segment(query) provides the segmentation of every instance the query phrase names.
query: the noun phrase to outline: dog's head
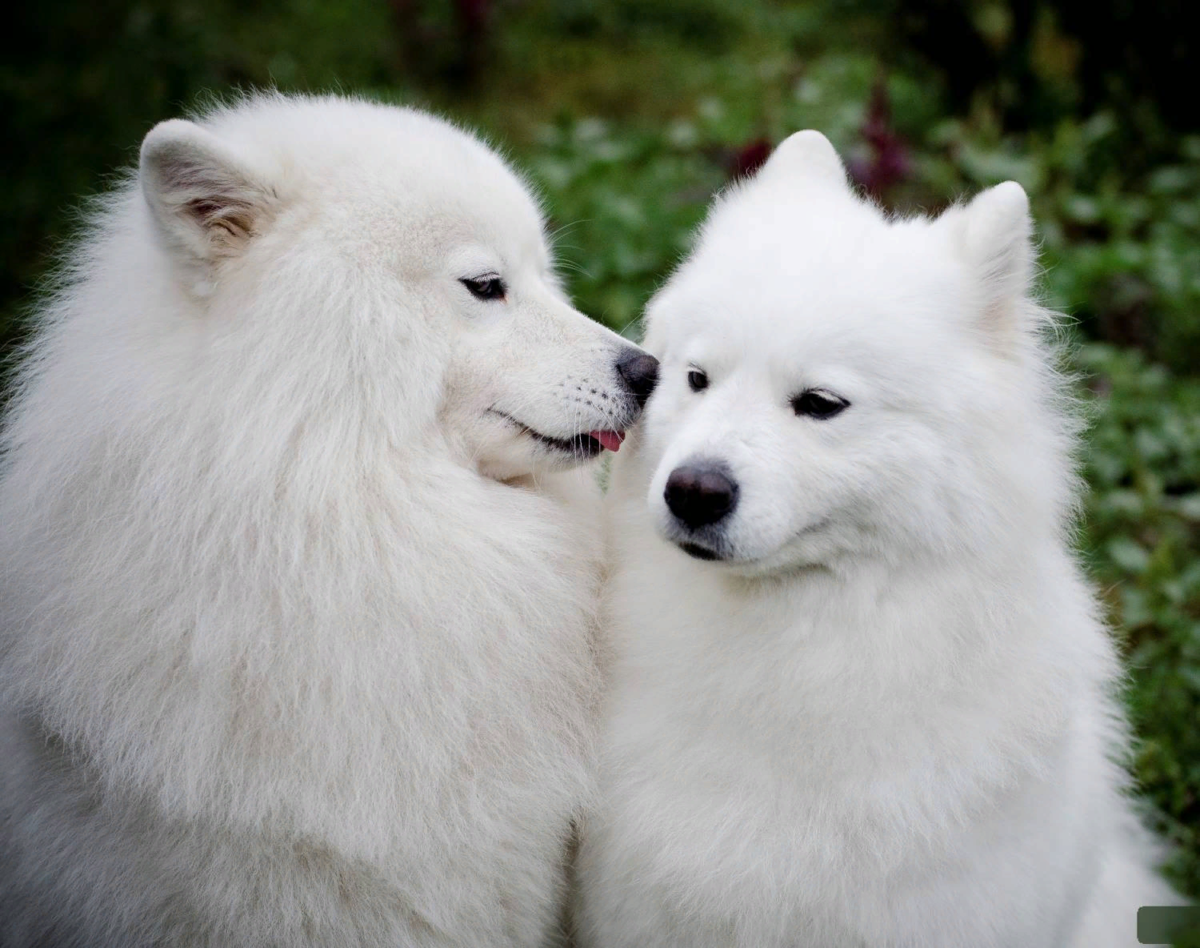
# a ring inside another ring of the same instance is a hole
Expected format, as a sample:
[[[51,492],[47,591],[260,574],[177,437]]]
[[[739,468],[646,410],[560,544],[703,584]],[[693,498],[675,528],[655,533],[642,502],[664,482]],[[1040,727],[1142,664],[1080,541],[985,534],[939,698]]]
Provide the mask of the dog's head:
[[[269,361],[277,371],[263,374],[277,388],[280,375],[292,379],[290,392],[262,392],[263,397],[311,402],[357,400],[356,410],[389,429],[393,444],[437,434],[460,459],[501,480],[572,465],[618,445],[656,382],[656,360],[575,310],[561,292],[538,208],[524,185],[495,153],[468,134],[426,114],[347,99],[265,97],[212,113],[198,122],[172,120],[155,127],[143,142],[139,179],[160,245],[173,259],[177,281],[210,336],[219,336],[228,356],[254,367]]]
[[[961,543],[979,541],[1026,515],[1057,517],[1069,500],[1060,425],[1045,411],[1053,388],[1037,338],[1042,313],[1026,296],[1034,260],[1026,194],[1014,182],[1000,185],[935,219],[891,220],[852,192],[831,144],[816,132],[801,132],[784,142],[755,179],[717,200],[693,253],[648,307],[646,346],[661,359],[661,380],[647,410],[636,466],[659,534],[696,558],[723,561],[749,574],[830,562],[846,554],[910,555],[916,548],[948,550]]]

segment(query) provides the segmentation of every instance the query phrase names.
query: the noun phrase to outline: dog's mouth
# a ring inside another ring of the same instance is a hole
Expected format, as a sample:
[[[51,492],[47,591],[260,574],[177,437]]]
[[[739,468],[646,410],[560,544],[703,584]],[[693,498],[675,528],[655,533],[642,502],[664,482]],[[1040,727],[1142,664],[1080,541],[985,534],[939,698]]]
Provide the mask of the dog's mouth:
[[[706,561],[716,561],[724,558],[721,554],[710,548],[691,542],[677,542],[677,546],[684,552],[696,559]]]
[[[785,554],[798,541],[809,538],[829,528],[833,522],[833,517],[825,517],[816,520],[799,529],[780,547],[764,553],[748,555],[731,545],[721,533],[704,529],[696,532],[669,529],[664,538],[692,558],[703,561],[716,562],[747,568],[754,568],[756,564],[774,563],[782,550]],[[791,562],[785,555],[783,561],[785,565]],[[697,538],[703,542],[696,542]]]
[[[597,456],[606,449],[617,453],[625,437],[625,431],[605,430],[593,430],[585,433],[581,432],[568,438],[557,438],[540,432],[510,415],[492,407],[490,412],[503,418],[527,434],[536,441],[554,450],[571,456],[588,458]]]
[[[670,523],[661,533],[662,538],[692,558],[700,561],[725,563],[738,560],[734,550],[720,529],[703,528],[696,530],[685,530],[675,523]]]

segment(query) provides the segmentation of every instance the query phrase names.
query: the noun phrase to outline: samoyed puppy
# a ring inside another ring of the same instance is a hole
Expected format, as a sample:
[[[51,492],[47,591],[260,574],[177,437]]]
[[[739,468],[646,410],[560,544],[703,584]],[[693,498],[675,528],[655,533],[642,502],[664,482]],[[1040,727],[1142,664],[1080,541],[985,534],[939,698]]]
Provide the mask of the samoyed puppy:
[[[0,943],[4,946],[140,946],[535,946],[554,930],[572,822],[593,784],[598,681],[594,619],[599,567],[590,473],[569,470],[618,443],[654,383],[656,361],[572,309],[556,279],[537,203],[505,163],[471,135],[423,113],[345,99],[266,96],[153,128],[143,142],[139,168],[96,215],[29,349],[4,431],[0,518],[0,689],[6,710],[0,773]]]
[[[754,948],[1134,946],[1137,906],[1172,901],[1125,797],[1115,651],[1069,546],[1078,486],[1072,458],[1076,428],[1043,337],[1049,317],[1028,295],[1035,263],[1027,198],[1017,183],[1002,184],[934,219],[891,220],[854,194],[827,139],[809,130],[783,143],[756,179],[717,199],[692,255],[648,306],[647,348],[662,360],[662,376],[639,431],[614,463],[612,486],[617,561],[608,604],[614,639],[613,685],[602,749],[600,804],[586,822],[579,867],[584,943],[601,948]]]

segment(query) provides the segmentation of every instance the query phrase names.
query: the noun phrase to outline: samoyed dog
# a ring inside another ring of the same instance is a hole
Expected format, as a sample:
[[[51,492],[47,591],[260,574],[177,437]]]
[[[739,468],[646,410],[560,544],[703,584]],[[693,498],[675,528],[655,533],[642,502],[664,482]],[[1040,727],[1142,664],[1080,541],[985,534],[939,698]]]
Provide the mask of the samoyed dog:
[[[538,208],[523,183],[475,137],[423,113],[344,99],[267,96],[155,127],[143,141],[139,170],[99,211],[30,347],[5,429],[0,515],[0,687],[6,712],[0,770],[0,943],[4,946],[176,946],[535,946],[554,931],[572,822],[593,787],[598,685],[594,618],[600,562],[590,473],[570,469],[618,443],[654,383],[656,361],[572,309],[556,280]]]
[[[1034,261],[1027,197],[1017,183],[1002,184],[935,219],[890,220],[852,192],[829,141],[809,130],[787,139],[755,179],[717,200],[693,253],[648,307],[647,348],[662,360],[660,384],[612,474],[617,560],[609,602],[616,663],[601,755],[600,804],[586,822],[579,866],[584,943],[601,948],[754,948],[1134,946],[1137,907],[1176,900],[1152,870],[1152,852],[1124,795],[1115,652],[1069,546],[1078,484],[1071,459],[1076,429],[1043,338],[1048,316],[1028,295]]]

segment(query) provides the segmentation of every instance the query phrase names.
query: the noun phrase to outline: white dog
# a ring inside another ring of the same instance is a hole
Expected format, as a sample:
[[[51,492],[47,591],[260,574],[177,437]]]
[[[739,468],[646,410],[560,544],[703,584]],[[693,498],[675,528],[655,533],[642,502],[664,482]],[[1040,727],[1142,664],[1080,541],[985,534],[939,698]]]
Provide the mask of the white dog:
[[[648,307],[647,348],[662,360],[662,377],[635,441],[613,464],[617,565],[608,604],[615,635],[615,677],[602,753],[601,805],[586,823],[579,870],[585,943],[603,948],[752,948],[1133,946],[1137,906],[1171,899],[1124,795],[1115,652],[1068,546],[1077,485],[1071,459],[1075,428],[1041,337],[1048,317],[1027,295],[1034,263],[1027,198],[1016,183],[1001,184],[934,220],[891,221],[851,192],[833,148],[818,132],[802,132],[785,141],[756,179],[717,200],[694,253]]]
[[[8,711],[0,776],[0,944],[6,947],[259,946],[536,946],[554,926],[571,823],[592,787],[598,680],[594,615],[599,553],[586,503],[589,473],[554,473],[617,444],[653,384],[655,361],[572,309],[557,284],[536,204],[501,160],[471,136],[422,113],[336,98],[294,99],[272,96],[153,128],[143,143],[139,173],[101,209],[32,345],[6,427],[0,524],[0,684]]]

